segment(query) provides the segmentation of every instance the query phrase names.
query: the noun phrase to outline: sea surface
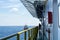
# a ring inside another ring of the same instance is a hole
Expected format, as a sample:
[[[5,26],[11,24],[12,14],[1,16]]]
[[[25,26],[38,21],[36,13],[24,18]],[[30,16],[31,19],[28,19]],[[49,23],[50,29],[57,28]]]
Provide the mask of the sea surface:
[[[10,35],[21,31],[24,30],[24,26],[0,26],[0,38],[2,38]],[[60,40],[60,28],[58,28],[58,40]],[[21,40],[24,40],[24,34],[21,34],[20,37]],[[11,40],[16,40],[16,35],[15,37],[8,39]],[[28,28],[32,28],[34,26],[28,26]]]
[[[0,38],[2,38],[10,35],[21,31],[24,30],[24,26],[0,26]],[[20,35],[21,38],[19,39],[23,40],[24,38],[24,34],[23,36],[24,33]],[[15,37],[8,39],[11,40],[16,40],[16,35]],[[32,28],[32,26],[28,26],[28,28]]]

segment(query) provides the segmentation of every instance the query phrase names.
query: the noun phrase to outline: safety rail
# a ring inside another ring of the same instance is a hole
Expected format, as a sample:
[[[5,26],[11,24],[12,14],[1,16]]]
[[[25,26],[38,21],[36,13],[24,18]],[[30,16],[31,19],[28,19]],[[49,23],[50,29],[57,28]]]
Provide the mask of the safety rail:
[[[24,40],[27,40],[26,38],[27,38],[26,34],[27,35],[26,33],[28,32],[28,40],[36,40],[37,40],[38,28],[38,26],[35,26],[37,27],[27,29],[17,33],[11,35],[0,39],[1,40],[7,40],[11,38],[16,36],[16,40],[20,40],[20,34],[24,33]]]

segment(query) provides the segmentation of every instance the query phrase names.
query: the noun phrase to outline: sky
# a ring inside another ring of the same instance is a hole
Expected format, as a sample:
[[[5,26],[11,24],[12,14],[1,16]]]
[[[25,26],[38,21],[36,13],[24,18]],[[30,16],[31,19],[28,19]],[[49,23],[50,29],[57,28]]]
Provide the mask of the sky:
[[[38,25],[38,23],[40,23],[39,20],[37,18],[33,18],[32,15],[28,12],[28,10],[24,7],[24,5],[20,2],[20,0],[0,0],[0,26],[21,26],[21,25],[26,25],[27,24],[27,25]],[[60,16],[59,16],[59,20],[60,20]],[[60,21],[59,21],[59,24],[60,24]],[[59,10],[60,10],[60,7]],[[59,12],[60,13],[60,11]],[[59,1],[58,1],[59,2]],[[59,15],[60,15],[60,14]]]
[[[30,26],[33,25],[38,25],[39,21],[37,18],[33,18],[32,16],[24,6],[20,1],[21,0],[0,0],[0,26],[17,26],[30,25]]]

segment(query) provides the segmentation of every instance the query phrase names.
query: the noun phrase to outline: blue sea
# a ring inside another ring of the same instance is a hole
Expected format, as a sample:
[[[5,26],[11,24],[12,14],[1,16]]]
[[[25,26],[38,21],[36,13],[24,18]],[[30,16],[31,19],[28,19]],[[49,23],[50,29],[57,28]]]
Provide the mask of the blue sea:
[[[10,35],[21,31],[24,30],[24,26],[0,26],[0,38],[2,38]],[[23,36],[25,35],[21,34],[20,36],[21,38],[19,39],[23,40],[25,38]],[[15,37],[8,39],[11,40],[16,40],[16,35]],[[32,26],[28,26],[28,28],[32,28]]]

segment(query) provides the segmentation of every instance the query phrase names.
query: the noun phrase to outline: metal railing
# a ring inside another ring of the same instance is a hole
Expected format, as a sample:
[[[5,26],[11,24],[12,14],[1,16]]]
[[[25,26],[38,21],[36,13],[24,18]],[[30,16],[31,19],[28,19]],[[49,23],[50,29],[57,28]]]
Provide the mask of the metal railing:
[[[16,36],[16,40],[22,40],[20,38],[20,34],[24,33],[24,40],[27,40],[26,38],[27,38],[26,34],[27,36],[28,34],[28,36],[28,40],[33,40],[36,40],[37,38],[38,30],[38,26],[35,26],[37,27],[27,29],[17,33],[11,35],[0,39],[1,40],[7,40],[11,38]],[[27,35],[27,31],[28,33]]]

